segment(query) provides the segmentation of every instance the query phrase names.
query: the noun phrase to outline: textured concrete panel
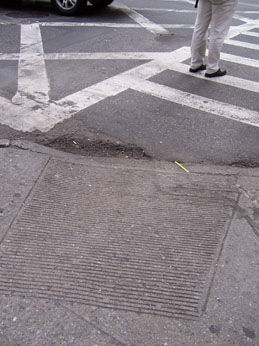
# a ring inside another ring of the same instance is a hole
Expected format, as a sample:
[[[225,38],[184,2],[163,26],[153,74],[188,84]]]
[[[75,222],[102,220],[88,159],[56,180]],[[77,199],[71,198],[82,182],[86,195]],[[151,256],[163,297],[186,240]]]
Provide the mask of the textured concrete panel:
[[[18,212],[33,186],[37,180],[48,160],[48,156],[43,154],[38,154],[24,150],[19,150],[7,147],[5,148],[0,148],[0,241],[1,241],[8,229],[14,217]],[[8,144],[8,140],[2,140],[1,144]]]
[[[225,178],[194,175],[185,176],[163,174],[158,172],[79,165],[55,160],[51,161],[2,245],[0,288],[2,292],[27,296],[62,300],[133,311],[179,317],[194,318],[199,316],[209,291],[214,269],[236,200],[237,194]]]

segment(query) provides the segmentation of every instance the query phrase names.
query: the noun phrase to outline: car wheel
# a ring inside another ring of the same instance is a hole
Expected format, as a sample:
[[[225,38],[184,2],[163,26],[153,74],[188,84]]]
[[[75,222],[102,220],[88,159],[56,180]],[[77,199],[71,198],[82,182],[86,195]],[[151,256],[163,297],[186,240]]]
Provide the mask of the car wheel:
[[[75,15],[82,11],[86,6],[87,2],[87,0],[51,0],[53,6],[58,12],[59,13],[63,15]]]
[[[106,7],[112,3],[114,1],[112,0],[89,0],[90,3],[96,8],[102,8]]]

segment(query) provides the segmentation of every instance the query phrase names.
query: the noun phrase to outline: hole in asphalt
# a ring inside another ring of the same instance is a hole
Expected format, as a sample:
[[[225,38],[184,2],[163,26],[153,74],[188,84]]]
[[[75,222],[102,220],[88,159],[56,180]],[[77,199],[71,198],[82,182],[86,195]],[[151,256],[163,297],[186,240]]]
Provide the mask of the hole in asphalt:
[[[87,156],[110,157],[120,157],[136,159],[151,159],[151,157],[145,153],[143,149],[134,145],[126,145],[119,143],[113,143],[113,142],[100,139],[85,138],[80,140],[74,139],[65,136],[46,141],[40,143],[51,148],[71,153],[76,154]]]

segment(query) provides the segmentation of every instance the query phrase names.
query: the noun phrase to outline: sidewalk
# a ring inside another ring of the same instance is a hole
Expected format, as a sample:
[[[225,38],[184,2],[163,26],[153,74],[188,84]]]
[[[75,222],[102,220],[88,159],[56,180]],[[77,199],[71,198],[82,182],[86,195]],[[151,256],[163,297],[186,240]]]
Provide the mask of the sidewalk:
[[[259,345],[259,308],[258,304],[259,274],[259,168],[251,169],[204,165],[184,164],[190,173],[186,173],[173,163],[165,162],[85,157],[64,153],[24,141],[13,141],[10,146],[0,148],[0,291],[0,345],[64,345],[103,346],[127,345],[148,346]]]

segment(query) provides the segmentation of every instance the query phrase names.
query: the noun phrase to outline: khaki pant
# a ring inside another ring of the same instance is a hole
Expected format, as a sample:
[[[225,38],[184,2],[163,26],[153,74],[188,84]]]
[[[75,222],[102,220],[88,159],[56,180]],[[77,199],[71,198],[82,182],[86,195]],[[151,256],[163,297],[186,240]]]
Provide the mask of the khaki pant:
[[[191,46],[191,68],[195,69],[205,63],[204,58],[205,58],[209,24],[210,26],[210,34],[208,48],[207,69],[207,73],[215,73],[219,68],[220,53],[225,39],[228,33],[234,12],[236,8],[238,0],[199,0],[198,11],[193,34]]]

